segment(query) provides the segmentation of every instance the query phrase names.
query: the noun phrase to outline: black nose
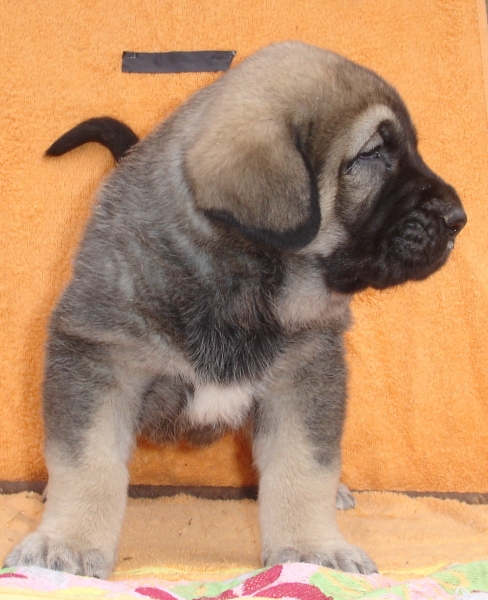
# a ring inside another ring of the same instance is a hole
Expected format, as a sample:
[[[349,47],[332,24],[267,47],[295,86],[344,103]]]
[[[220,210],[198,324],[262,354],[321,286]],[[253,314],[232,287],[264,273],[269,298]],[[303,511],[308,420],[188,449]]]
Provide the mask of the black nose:
[[[465,225],[467,221],[467,217],[462,207],[458,206],[455,206],[448,211],[443,217],[446,226],[452,234],[457,235]]]

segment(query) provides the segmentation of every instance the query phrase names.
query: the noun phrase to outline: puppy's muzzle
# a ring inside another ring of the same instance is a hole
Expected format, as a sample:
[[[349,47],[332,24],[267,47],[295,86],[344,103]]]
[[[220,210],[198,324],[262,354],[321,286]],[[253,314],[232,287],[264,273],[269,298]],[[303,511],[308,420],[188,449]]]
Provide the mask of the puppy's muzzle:
[[[418,201],[412,210],[413,214],[423,214],[427,221],[422,225],[424,230],[422,237],[426,251],[420,262],[425,264],[417,273],[412,274],[413,279],[424,278],[424,268],[426,267],[428,273],[433,272],[443,264],[454,247],[454,239],[467,223],[467,217],[459,197],[455,190],[449,185],[429,171],[427,176],[421,174],[420,185],[422,192]]]

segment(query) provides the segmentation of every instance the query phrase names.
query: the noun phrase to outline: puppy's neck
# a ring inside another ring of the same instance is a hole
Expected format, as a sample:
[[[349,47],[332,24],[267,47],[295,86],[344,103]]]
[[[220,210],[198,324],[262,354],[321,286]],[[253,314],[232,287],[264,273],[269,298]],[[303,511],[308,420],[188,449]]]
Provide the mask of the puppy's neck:
[[[350,325],[350,307],[351,295],[337,293],[327,288],[323,274],[320,262],[313,257],[294,257],[288,261],[284,283],[276,302],[276,314],[282,326],[287,330],[322,325],[333,325],[345,329]]]

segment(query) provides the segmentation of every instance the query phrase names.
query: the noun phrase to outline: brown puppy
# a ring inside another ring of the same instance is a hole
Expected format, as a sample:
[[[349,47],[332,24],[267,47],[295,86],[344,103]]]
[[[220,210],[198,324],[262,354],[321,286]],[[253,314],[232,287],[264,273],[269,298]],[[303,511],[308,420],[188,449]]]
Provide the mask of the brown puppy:
[[[348,327],[350,295],[369,286],[383,288],[428,276],[445,263],[466,218],[456,192],[427,168],[418,153],[415,132],[406,109],[397,93],[377,75],[332,53],[292,41],[265,48],[189,99],[175,114],[131,150],[102,187],[75,263],[73,278],[53,314],[50,329],[44,393],[46,456],[49,472],[48,499],[41,526],[10,553],[5,564],[32,564],[105,578],[113,567],[125,506],[128,477],[126,465],[138,434],[159,442],[185,437],[198,443],[209,442],[228,428],[252,422],[254,456],[260,476],[259,496],[263,562],[307,561],[355,572],[370,573],[376,568],[365,552],[345,541],[337,529],[334,512],[340,469],[340,446],[347,396],[342,332]]]

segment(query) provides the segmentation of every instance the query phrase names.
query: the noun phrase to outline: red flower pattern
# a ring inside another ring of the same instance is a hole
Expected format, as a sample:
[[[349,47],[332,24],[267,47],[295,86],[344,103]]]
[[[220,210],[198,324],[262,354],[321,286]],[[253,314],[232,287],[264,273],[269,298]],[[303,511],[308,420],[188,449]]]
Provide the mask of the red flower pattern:
[[[202,597],[195,600],[229,600],[239,598],[245,596],[255,596],[265,598],[287,598],[295,600],[333,600],[333,598],[322,593],[318,587],[310,584],[295,582],[290,582],[276,583],[283,571],[283,565],[276,565],[244,581],[241,585],[236,588],[228,590],[215,597]]]
[[[176,597],[165,591],[157,588],[151,587],[141,587],[135,589],[135,593],[136,592],[144,596],[146,596],[155,600],[176,600]]]

